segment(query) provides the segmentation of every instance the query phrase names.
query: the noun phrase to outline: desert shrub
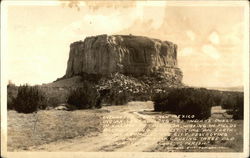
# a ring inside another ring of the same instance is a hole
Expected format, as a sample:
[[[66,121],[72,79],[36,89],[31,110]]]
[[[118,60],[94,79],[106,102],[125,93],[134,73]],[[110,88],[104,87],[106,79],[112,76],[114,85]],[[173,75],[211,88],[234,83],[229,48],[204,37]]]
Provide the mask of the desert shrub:
[[[217,90],[208,90],[208,92],[210,96],[212,106],[220,106],[222,101],[222,92],[221,92]]]
[[[15,86],[15,85],[11,83],[10,85],[10,82],[7,86],[7,109],[9,110],[13,110],[14,108],[14,101],[17,94],[17,86]]]
[[[36,86],[32,86],[24,85],[23,86],[19,86],[18,89],[17,97],[14,100],[14,105],[13,103],[14,108],[17,112],[24,113],[31,113],[36,111],[39,109],[45,109],[46,107],[45,96],[43,92]]]
[[[213,105],[211,106],[220,106],[221,104],[221,95],[214,95],[213,98]]]
[[[69,95],[69,93],[72,88],[65,88],[61,89],[57,87],[48,87],[40,86],[41,90],[45,93],[47,105],[48,107],[52,107],[53,108],[59,105],[60,104],[66,103],[67,101],[67,99]]]
[[[233,119],[243,119],[244,117],[244,97],[242,92],[240,95],[239,93],[236,97],[236,103],[233,107]]]
[[[10,110],[14,110],[14,103],[15,97],[11,94],[12,93],[8,91],[7,94],[7,109]]]
[[[181,88],[177,89],[172,89],[168,92],[156,94],[153,98],[155,111],[169,111],[173,112],[178,115],[192,115],[196,116],[193,118],[198,119],[206,119],[210,117],[211,115],[211,102],[212,102],[209,94],[207,90],[205,89],[184,88]]]
[[[137,93],[133,94],[133,101],[146,101],[151,100],[151,96],[150,92],[142,93],[144,92],[140,93]]]
[[[233,115],[233,119],[243,119],[244,107],[244,93],[240,92],[224,92],[222,96],[221,106],[223,109],[227,109],[227,113],[231,115]]]
[[[94,85],[86,81],[84,81],[83,84],[83,86],[72,90],[71,91],[68,98],[67,103],[73,105],[78,109],[84,109],[97,108],[101,108],[101,98],[98,92],[94,86]]]
[[[235,107],[236,101],[236,96],[228,93],[224,93],[226,94],[223,94],[221,103],[221,107],[224,109],[233,109],[234,105]]]
[[[15,99],[12,95],[8,93],[7,96],[7,109],[9,110],[13,110],[14,108],[14,99]]]
[[[168,93],[156,93],[153,97],[152,99],[154,103],[154,110],[157,111],[174,111],[174,110],[173,106],[167,106],[165,105],[169,104],[168,99]]]
[[[122,105],[126,104],[130,101],[132,100],[131,94],[129,92],[125,91],[117,91],[117,90],[113,88],[114,89],[110,89],[106,97],[105,96],[105,101],[107,104],[116,105]]]
[[[59,105],[61,103],[62,103],[59,98],[60,97],[54,96],[49,96],[48,95],[47,99],[46,103],[47,101],[47,106],[51,107],[55,107]]]

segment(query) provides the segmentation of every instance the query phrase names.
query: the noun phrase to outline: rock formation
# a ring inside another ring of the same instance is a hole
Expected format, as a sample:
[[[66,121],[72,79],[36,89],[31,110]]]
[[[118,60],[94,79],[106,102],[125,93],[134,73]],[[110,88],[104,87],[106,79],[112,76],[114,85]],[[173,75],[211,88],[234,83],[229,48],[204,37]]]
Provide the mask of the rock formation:
[[[105,75],[118,72],[119,73],[127,75],[138,76],[144,75],[148,76],[157,72],[161,72],[163,74],[167,74],[167,77],[173,77],[181,83],[182,78],[182,74],[180,70],[177,66],[177,45],[171,42],[167,41],[163,41],[146,37],[141,36],[125,35],[114,35],[110,36],[106,35],[100,35],[98,36],[87,37],[84,41],[73,42],[70,46],[70,51],[66,73],[64,78],[68,78],[79,75],[83,73],[92,74],[96,74]]]

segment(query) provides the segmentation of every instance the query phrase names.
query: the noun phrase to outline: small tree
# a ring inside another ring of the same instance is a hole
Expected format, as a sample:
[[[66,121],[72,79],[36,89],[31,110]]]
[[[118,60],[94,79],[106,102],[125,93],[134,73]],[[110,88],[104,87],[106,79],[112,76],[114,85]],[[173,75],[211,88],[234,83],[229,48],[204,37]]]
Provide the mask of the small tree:
[[[7,97],[7,109],[9,110],[13,110],[14,108],[14,99],[15,99],[13,95],[10,93],[12,92],[8,92]]]
[[[10,80],[9,83],[7,86],[7,109],[9,110],[13,110],[14,108],[14,101],[16,96],[17,86],[16,88],[15,84],[13,84]]]
[[[78,109],[84,109],[97,108],[101,108],[101,98],[99,94],[93,84],[90,83],[86,81],[85,80],[82,87],[79,87],[71,91],[68,98],[67,103],[74,106]]]
[[[233,119],[241,119],[241,121],[244,117],[244,98],[243,94],[238,94],[236,97],[236,103],[233,108]]]
[[[36,111],[39,109],[45,109],[46,106],[45,101],[45,96],[43,92],[41,92],[37,86],[32,86],[24,85],[19,87],[18,88],[18,92],[17,96],[14,101],[14,108],[17,112],[24,113],[31,113]]]
[[[153,98],[155,111],[170,111],[176,114],[181,115],[195,115],[194,119],[206,119],[210,117],[211,115],[211,106],[212,102],[208,91],[205,89],[184,88],[183,88],[178,88],[180,89],[173,89],[166,93],[162,93],[158,94]]]
[[[236,95],[230,94],[224,94],[222,98],[221,107],[224,109],[233,109],[234,105],[235,107],[236,101]]]

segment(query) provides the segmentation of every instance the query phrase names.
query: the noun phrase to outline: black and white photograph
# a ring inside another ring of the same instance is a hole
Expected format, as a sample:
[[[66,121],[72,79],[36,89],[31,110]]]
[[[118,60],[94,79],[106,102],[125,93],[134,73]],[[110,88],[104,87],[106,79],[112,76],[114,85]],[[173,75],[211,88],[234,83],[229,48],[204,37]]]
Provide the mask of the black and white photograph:
[[[146,158],[183,157],[235,157],[244,158],[249,156],[249,1],[192,1],[108,0],[99,1],[93,0],[82,0],[20,1],[4,0],[1,4],[1,158],[46,157],[83,157],[118,158],[141,157]]]

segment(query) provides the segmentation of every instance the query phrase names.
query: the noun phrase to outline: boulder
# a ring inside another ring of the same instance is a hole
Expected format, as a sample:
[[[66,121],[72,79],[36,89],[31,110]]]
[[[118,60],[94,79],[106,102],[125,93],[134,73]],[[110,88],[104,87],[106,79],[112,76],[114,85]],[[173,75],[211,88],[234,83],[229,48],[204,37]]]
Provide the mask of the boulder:
[[[55,110],[69,110],[67,106],[69,105],[65,104],[60,104],[59,106],[55,107]]]

